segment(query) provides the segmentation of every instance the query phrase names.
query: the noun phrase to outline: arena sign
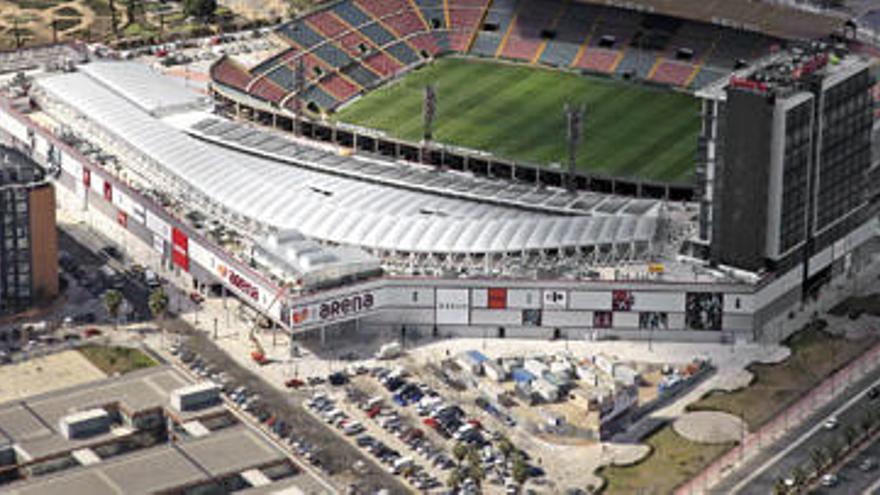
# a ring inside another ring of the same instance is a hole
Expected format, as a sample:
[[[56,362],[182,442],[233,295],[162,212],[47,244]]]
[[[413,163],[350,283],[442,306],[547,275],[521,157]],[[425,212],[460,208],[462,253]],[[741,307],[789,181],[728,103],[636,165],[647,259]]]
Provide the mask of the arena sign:
[[[232,286],[255,301],[259,302],[259,288],[244,277],[236,272],[232,269],[223,264],[219,264],[217,268],[217,272],[221,279],[226,281]]]
[[[291,310],[289,321],[294,327],[312,323],[321,323],[343,318],[354,316],[372,309],[377,305],[374,294],[368,291],[363,293],[346,295],[314,303],[310,305],[296,307]]]

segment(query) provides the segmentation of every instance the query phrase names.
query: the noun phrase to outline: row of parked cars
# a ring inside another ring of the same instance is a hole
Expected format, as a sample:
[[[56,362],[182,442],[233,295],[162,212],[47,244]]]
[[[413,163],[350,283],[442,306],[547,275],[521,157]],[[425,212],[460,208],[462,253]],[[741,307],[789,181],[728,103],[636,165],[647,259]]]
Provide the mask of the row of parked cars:
[[[221,392],[234,404],[264,426],[281,441],[287,444],[295,454],[319,469],[325,470],[317,456],[318,448],[297,434],[289,424],[277,414],[273,412],[258,393],[249,389],[245,386],[237,384],[229,374],[183,346],[172,345],[169,350],[172,355],[176,355],[194,373],[201,378],[209,379],[220,385]]]
[[[384,388],[392,394],[392,400],[395,405],[404,409],[410,409],[422,420],[422,424],[437,431],[441,436],[454,442],[472,446],[478,450],[483,469],[490,483],[498,485],[504,485],[508,493],[518,493],[518,487],[512,478],[512,459],[505,457],[495,446],[493,442],[499,440],[502,435],[498,432],[487,430],[477,418],[469,417],[460,405],[446,399],[427,384],[408,379],[405,372],[400,369],[393,370],[378,368],[371,373]],[[544,477],[544,471],[536,466],[529,466],[529,477]],[[508,426],[516,425],[513,419],[499,411],[496,416]],[[375,417],[399,417],[398,413],[382,409]],[[376,412],[376,406],[368,403],[368,416]],[[381,398],[375,398],[370,401],[378,402]]]
[[[407,456],[394,449],[372,435],[366,433],[366,428],[358,421],[352,419],[335,405],[335,401],[328,397],[325,393],[318,391],[306,402],[306,406],[326,422],[341,430],[344,435],[355,437],[355,443],[385,465],[390,473],[404,477],[417,489],[425,490],[441,486],[441,483],[420,465],[416,463],[412,456]],[[392,421],[388,421],[381,424],[389,432],[398,432],[398,437],[412,448],[417,449],[424,439],[412,429],[404,431],[400,424]],[[447,459],[450,468],[452,463]]]

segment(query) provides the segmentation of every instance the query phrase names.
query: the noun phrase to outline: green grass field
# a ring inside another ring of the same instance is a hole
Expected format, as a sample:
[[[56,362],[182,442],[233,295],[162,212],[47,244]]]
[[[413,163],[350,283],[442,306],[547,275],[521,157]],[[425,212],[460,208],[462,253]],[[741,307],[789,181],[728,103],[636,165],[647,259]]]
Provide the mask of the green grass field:
[[[423,133],[421,111],[424,88],[427,83],[435,84],[437,95],[437,115],[434,131],[435,141],[486,151],[516,161],[546,164],[555,162],[564,163],[566,159],[564,105],[567,101],[586,104],[585,133],[578,162],[580,170],[604,175],[674,182],[692,182],[700,120],[698,100],[690,95],[659,89],[545,69],[470,59],[444,58],[406,76],[399,82],[374,91],[336,114],[339,121],[382,130],[394,136],[409,140],[420,140]]]

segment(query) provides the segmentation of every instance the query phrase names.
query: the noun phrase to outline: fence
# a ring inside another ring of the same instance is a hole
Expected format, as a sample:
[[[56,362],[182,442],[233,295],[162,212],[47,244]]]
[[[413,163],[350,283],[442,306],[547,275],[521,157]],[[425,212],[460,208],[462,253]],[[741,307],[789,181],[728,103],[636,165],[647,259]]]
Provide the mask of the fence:
[[[765,447],[781,439],[792,428],[845,391],[849,385],[871,372],[880,361],[880,343],[876,345],[843,368],[834,373],[813,389],[756,431],[745,436],[741,443],[716,460],[697,476],[676,490],[676,495],[698,494],[707,493],[728,474],[758,453]]]

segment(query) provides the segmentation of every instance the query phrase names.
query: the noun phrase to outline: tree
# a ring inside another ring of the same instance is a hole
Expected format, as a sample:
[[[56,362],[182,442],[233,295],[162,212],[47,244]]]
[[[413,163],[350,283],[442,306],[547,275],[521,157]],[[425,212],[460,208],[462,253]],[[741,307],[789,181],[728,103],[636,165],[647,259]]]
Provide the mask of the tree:
[[[502,435],[496,442],[496,447],[502,455],[506,458],[510,456],[514,449],[512,442],[506,436]]]
[[[791,473],[791,477],[794,482],[795,487],[799,487],[803,484],[805,480],[805,476],[803,471],[800,466],[797,466],[792,469]]]
[[[514,459],[512,468],[512,472],[513,478],[517,483],[521,485],[527,481],[529,474],[528,466],[522,454],[517,452]]]
[[[463,461],[467,455],[469,450],[468,446],[462,443],[457,443],[453,448],[452,453],[458,464],[460,466]]]
[[[786,484],[784,479],[780,477],[775,480],[773,487],[773,491],[774,495],[784,495],[789,492],[789,488]]]
[[[187,15],[199,18],[204,18],[211,17],[214,13],[217,7],[217,0],[184,0],[184,11]]]
[[[845,428],[844,434],[846,439],[846,443],[847,447],[852,447],[857,437],[857,432],[853,426],[850,425]]]
[[[168,307],[169,300],[167,295],[162,288],[157,288],[150,292],[148,302],[149,308],[154,318],[161,321],[164,317]]]
[[[449,488],[453,489],[457,489],[461,482],[462,482],[462,478],[461,474],[458,469],[452,469],[448,475],[446,483]]]
[[[813,448],[810,452],[810,454],[814,469],[817,474],[821,472],[822,469],[825,465],[827,459],[824,452],[822,448]]]
[[[121,292],[115,289],[110,289],[105,292],[103,297],[106,308],[114,323],[114,331],[117,327],[119,311],[123,301],[123,296]]]
[[[482,480],[485,478],[485,472],[480,462],[476,463],[470,463],[468,469],[468,476],[475,481],[478,486],[481,485]]]

